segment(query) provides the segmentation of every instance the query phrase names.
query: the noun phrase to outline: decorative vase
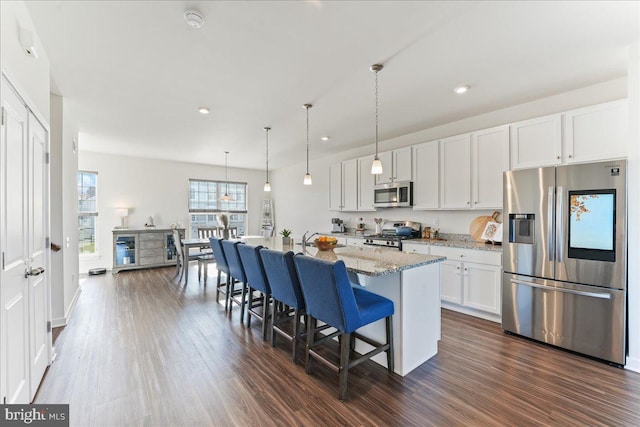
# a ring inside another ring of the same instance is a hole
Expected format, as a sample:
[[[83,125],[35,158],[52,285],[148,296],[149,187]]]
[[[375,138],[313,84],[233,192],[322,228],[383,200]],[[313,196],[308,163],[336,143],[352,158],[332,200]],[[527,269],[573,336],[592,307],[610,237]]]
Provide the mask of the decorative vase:
[[[283,246],[290,246],[291,244],[291,237],[282,237],[282,242]]]

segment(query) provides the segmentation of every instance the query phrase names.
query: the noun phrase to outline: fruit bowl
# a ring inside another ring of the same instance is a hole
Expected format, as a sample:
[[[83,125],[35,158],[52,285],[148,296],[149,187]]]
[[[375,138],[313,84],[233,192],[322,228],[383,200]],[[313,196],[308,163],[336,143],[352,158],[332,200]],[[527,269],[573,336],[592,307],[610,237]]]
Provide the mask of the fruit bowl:
[[[320,237],[315,239],[314,242],[319,251],[329,251],[335,248],[337,244],[337,239],[333,237],[323,236]]]

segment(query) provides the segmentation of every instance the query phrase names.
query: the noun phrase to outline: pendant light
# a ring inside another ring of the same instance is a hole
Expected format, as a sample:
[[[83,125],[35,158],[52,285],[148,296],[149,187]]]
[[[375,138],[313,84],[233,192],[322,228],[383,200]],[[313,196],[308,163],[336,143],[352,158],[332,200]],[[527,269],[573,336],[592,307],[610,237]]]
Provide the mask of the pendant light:
[[[371,174],[378,175],[383,173],[382,163],[378,156],[378,71],[383,69],[383,64],[375,64],[370,67],[371,71],[375,73],[375,155],[374,160],[372,164],[371,170]]]
[[[269,130],[272,128],[268,127],[264,127],[265,132],[266,136],[266,170],[265,168],[266,178],[263,190],[264,189],[265,192],[270,192],[271,190],[271,186],[269,182],[269,176],[268,155],[268,136]]]
[[[312,185],[312,179],[309,173],[309,114],[309,110],[312,106],[312,104],[304,104],[302,107],[306,109],[306,173],[304,177],[303,184],[306,185]]]
[[[228,151],[225,151],[225,192],[223,196],[222,196],[220,200],[223,201],[229,202],[234,200],[228,193],[228,178],[227,161],[227,157],[229,153]]]

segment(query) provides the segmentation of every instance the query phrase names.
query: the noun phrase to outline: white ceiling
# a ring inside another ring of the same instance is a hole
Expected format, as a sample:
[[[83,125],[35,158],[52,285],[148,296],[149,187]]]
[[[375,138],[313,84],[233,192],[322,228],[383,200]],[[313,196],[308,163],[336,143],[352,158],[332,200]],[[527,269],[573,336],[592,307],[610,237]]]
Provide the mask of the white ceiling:
[[[381,140],[627,75],[627,47],[638,38],[638,2],[590,1],[549,2],[323,1],[226,1],[222,2],[144,1],[27,1],[26,2],[51,63],[52,90],[61,95],[80,124],[80,149],[211,164],[224,164],[223,151],[229,150],[229,167],[264,168],[264,126],[270,126],[270,164],[275,167],[305,160],[305,103],[313,103],[310,113],[311,158],[372,143],[374,136],[374,75],[368,68],[376,62],[386,66],[379,74]],[[185,9],[198,9],[206,18],[202,29],[189,28],[183,18]],[[471,84],[472,90],[464,96],[455,95],[451,89],[461,83]],[[210,115],[200,115],[198,106],[210,107]],[[327,143],[319,140],[324,134],[332,137]]]

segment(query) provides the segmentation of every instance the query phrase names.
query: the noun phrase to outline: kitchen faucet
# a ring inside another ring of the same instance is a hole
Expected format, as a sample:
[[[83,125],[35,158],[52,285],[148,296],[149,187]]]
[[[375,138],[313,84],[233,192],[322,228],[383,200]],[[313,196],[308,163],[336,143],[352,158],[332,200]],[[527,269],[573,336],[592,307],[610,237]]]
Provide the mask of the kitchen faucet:
[[[303,248],[307,246],[307,241],[313,237],[314,236],[319,234],[320,233],[316,232],[307,237],[307,233],[309,233],[308,229],[303,235],[302,238],[302,246]]]

